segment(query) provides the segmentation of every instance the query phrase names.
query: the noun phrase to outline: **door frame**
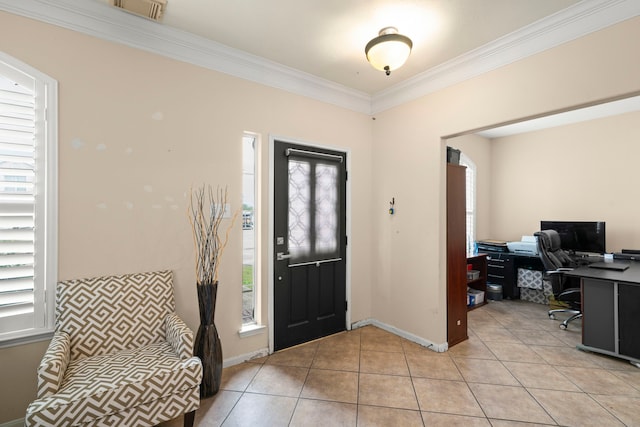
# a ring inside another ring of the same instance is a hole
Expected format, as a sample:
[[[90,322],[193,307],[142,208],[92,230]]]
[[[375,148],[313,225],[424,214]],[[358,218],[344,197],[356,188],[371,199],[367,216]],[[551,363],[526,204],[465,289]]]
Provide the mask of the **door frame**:
[[[267,247],[268,267],[268,302],[269,346],[269,354],[274,353],[274,265],[275,247],[274,243],[275,239],[274,227],[275,209],[274,197],[275,193],[274,182],[275,172],[274,168],[275,154],[275,140],[304,146],[310,149],[323,149],[343,152],[347,154],[346,169],[349,173],[351,161],[350,149],[342,147],[338,147],[298,140],[292,138],[275,135],[269,135],[269,168],[268,213],[268,243]],[[346,247],[345,280],[345,288],[347,304],[347,310],[345,316],[346,330],[351,330],[351,311],[352,307],[351,298],[351,245],[349,241]],[[345,209],[346,233],[347,237],[351,236],[351,182],[348,178],[346,181],[346,204]]]

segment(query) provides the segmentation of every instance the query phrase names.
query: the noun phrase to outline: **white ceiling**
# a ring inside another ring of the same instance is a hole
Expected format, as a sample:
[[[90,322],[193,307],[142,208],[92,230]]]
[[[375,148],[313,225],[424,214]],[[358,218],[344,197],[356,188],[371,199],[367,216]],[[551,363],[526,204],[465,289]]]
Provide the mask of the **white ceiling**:
[[[344,86],[372,95],[475,49],[575,4],[577,0],[245,0],[169,0],[161,25],[180,29]],[[364,48],[368,41],[378,35],[379,30],[388,26],[394,26],[413,41],[413,50],[407,63],[389,76],[372,68],[365,59]],[[111,0],[99,0],[107,3]]]

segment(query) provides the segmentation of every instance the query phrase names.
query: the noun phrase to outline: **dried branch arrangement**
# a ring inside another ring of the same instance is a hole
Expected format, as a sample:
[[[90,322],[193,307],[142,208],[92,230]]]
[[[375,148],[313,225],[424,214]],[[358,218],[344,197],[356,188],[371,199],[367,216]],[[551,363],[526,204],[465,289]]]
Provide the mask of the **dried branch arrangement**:
[[[195,265],[197,285],[212,284],[218,280],[218,272],[221,258],[228,241],[230,232],[240,211],[235,212],[224,234],[224,240],[221,236],[225,207],[227,203],[228,191],[226,187],[222,189],[218,186],[214,193],[213,187],[204,185],[196,189],[191,188],[189,216],[192,228],[196,255]]]

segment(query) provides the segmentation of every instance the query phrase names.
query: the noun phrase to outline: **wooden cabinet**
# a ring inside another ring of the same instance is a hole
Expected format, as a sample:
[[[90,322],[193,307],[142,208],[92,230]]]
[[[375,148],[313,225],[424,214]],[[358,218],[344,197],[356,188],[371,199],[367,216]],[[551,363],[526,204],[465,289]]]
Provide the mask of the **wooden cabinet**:
[[[452,164],[447,164],[447,341],[449,347],[467,339],[467,283],[466,266],[467,262],[466,247],[466,167]]]
[[[471,265],[471,269],[474,270],[479,271],[479,278],[472,280],[467,280],[467,286],[474,289],[484,292],[484,298],[483,303],[468,308],[470,309],[474,309],[479,307],[487,303],[487,254],[479,254],[471,256],[467,257],[467,265]]]

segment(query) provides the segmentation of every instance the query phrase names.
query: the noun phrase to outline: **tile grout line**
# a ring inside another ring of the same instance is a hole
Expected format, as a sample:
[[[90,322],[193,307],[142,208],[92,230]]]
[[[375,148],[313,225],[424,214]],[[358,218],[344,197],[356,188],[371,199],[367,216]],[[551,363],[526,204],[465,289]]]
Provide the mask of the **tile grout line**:
[[[220,425],[222,426],[225,424],[229,417],[240,401],[247,392],[247,390],[255,378],[262,369],[264,365],[264,363],[262,363],[258,369],[254,374],[251,379],[247,384],[242,391],[240,396],[232,406],[221,423]]]
[[[357,384],[356,389],[356,426],[358,425],[358,421],[360,410],[360,390],[361,368],[362,342],[362,330],[359,331],[358,358]]]
[[[409,364],[407,360],[407,356],[405,347],[403,343],[401,343],[403,351],[403,356],[409,375],[414,396],[415,400],[416,398],[416,403],[418,407],[418,411],[423,427],[426,427],[422,409],[417,394],[415,387],[414,381],[414,377],[411,371]]]

